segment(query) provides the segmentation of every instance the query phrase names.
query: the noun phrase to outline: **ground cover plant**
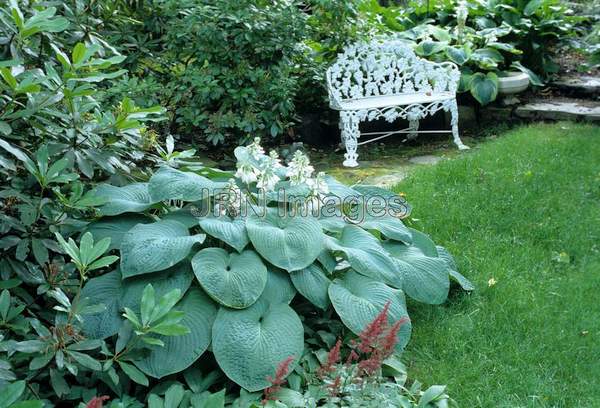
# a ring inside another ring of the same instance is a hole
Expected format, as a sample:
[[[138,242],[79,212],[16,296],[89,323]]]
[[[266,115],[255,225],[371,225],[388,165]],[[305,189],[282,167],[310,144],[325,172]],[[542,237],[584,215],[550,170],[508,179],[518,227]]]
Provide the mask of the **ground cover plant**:
[[[286,374],[295,374],[292,406],[304,406],[297,402],[319,365],[318,356],[333,338],[359,335],[384,310],[385,325],[391,324],[384,354],[373,354],[362,367],[357,355],[356,367],[371,375],[408,343],[411,327],[405,304],[405,294],[419,301],[438,305],[446,299],[452,278],[469,290],[472,285],[457,272],[452,256],[422,233],[405,227],[399,218],[387,213],[376,216],[357,205],[363,198],[370,208],[379,206],[369,197],[387,198],[401,215],[407,211],[406,203],[387,191],[367,186],[347,187],[320,173],[315,176],[307,157],[298,151],[285,167],[274,152],[265,155],[257,140],[249,146],[236,148],[237,173],[203,170],[201,174],[164,165],[145,183],[134,183],[119,187],[101,183],[92,191],[95,211],[100,215],[81,234],[59,224],[55,229],[53,266],[61,279],[39,273],[34,279],[10,263],[2,270],[6,289],[2,294],[2,314],[6,327],[0,349],[6,353],[4,381],[27,377],[28,397],[52,402],[57,398],[88,401],[99,393],[146,401],[147,389],[154,381],[182,373],[190,388],[199,381],[197,398],[221,398],[224,394],[201,393],[214,384],[228,385],[221,373],[243,389],[233,406],[260,401],[262,389],[275,385],[269,378],[284,377],[277,368],[284,361]],[[404,394],[403,382],[385,392],[384,382],[364,395]],[[345,200],[312,213],[331,191]],[[422,398],[445,401],[442,387],[423,393]],[[328,393],[306,396],[316,406]],[[246,215],[241,197],[248,199],[253,213]],[[25,154],[13,147],[7,151],[16,156]],[[34,293],[43,294],[43,304],[33,298]],[[362,353],[374,353],[363,341]],[[164,394],[185,392],[181,386],[175,391],[163,390]],[[421,395],[417,385],[407,395]],[[26,171],[28,161],[16,171]],[[280,188],[287,188],[287,195],[281,196]],[[203,363],[189,368],[203,356]],[[358,390],[345,398],[357,398]],[[52,389],[42,386],[45,379]],[[17,398],[24,392],[19,385]],[[110,270],[118,259],[119,267]]]
[[[600,131],[598,127],[568,123],[550,125],[533,125],[520,128],[481,145],[472,154],[441,163],[431,168],[415,170],[411,177],[397,187],[414,206],[415,225],[454,251],[462,247],[461,256],[456,259],[460,269],[475,277],[475,284],[480,289],[471,295],[454,297],[446,308],[417,307],[412,315],[418,322],[404,359],[419,378],[446,383],[460,406],[481,407],[591,407],[597,405],[597,397],[587,391],[598,388],[599,316],[595,298],[600,282],[597,272],[600,265],[597,240],[600,223],[598,216],[599,183]]]

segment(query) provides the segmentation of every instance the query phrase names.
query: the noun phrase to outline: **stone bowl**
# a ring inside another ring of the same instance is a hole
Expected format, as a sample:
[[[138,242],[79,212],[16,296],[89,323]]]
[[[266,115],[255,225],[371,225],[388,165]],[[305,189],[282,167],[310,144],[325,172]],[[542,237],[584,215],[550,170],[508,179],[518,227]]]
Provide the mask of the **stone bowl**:
[[[520,72],[506,72],[504,76],[498,77],[498,93],[502,95],[507,95],[519,93],[527,89],[529,85],[530,80],[528,75],[524,73]]]

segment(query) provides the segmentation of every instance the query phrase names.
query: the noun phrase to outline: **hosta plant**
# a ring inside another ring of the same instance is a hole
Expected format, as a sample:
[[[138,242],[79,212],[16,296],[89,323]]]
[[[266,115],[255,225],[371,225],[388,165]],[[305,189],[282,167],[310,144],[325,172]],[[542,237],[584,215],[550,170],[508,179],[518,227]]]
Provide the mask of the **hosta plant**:
[[[458,273],[452,257],[424,234],[405,226],[400,218],[407,213],[407,204],[389,191],[367,186],[347,187],[320,172],[316,177],[307,157],[298,151],[287,165],[283,165],[275,152],[266,155],[257,139],[250,146],[236,148],[237,172],[233,174],[204,170],[195,172],[163,166],[146,182],[117,187],[106,184],[97,186],[96,193],[106,203],[98,208],[101,215],[85,228],[97,239],[111,238],[111,247],[120,254],[120,264],[113,271],[88,280],[81,294],[92,302],[106,306],[101,312],[87,316],[83,324],[85,335],[92,339],[106,339],[119,333],[123,324],[122,312],[138,314],[141,306],[132,302],[131,294],[150,283],[159,297],[176,289],[183,295],[175,307],[185,313],[180,324],[189,328],[189,333],[173,337],[151,334],[161,346],[148,345],[147,351],[131,361],[142,373],[157,379],[185,370],[205,353],[212,353],[220,369],[233,381],[249,391],[257,391],[269,386],[278,364],[291,357],[290,370],[294,369],[305,349],[304,302],[313,305],[313,312],[337,315],[348,330],[358,335],[388,303],[389,321],[405,320],[399,331],[395,351],[401,351],[409,340],[411,329],[404,295],[425,303],[440,304],[446,299],[452,278],[469,290],[470,283]]]

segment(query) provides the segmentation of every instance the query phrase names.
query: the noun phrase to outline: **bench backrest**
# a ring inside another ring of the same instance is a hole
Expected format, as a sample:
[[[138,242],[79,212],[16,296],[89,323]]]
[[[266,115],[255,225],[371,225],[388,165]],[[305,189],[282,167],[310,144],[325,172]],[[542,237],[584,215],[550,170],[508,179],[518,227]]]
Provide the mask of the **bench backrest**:
[[[327,70],[327,81],[330,98],[333,102],[377,96],[421,93],[456,92],[460,75],[457,65],[450,63],[436,63],[417,57],[411,48],[401,41],[389,41],[377,40],[370,43],[359,43],[349,46],[339,55],[337,61]]]

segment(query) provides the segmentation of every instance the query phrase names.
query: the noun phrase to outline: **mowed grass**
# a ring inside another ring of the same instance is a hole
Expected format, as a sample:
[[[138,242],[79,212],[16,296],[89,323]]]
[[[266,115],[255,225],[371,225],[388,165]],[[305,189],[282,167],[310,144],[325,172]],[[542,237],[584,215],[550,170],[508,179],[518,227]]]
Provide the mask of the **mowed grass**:
[[[600,127],[567,123],[533,125],[509,131],[460,156],[431,167],[418,169],[394,190],[404,193],[414,208],[412,225],[430,235],[438,243],[445,246],[454,254],[461,272],[476,284],[477,290],[469,296],[454,290],[449,301],[440,307],[408,303],[413,323],[413,337],[403,357],[409,365],[409,375],[427,384],[448,384],[450,393],[462,407],[600,407]]]

